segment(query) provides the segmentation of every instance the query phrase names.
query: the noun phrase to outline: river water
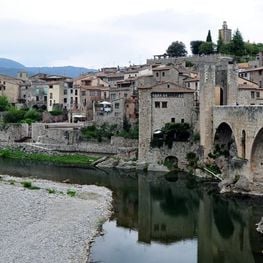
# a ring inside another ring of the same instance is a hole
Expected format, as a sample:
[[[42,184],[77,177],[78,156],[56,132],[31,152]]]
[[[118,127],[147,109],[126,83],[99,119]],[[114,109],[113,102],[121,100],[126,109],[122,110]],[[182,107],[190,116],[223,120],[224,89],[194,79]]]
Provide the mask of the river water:
[[[198,182],[193,178],[185,175],[166,177],[159,174],[149,174],[122,171],[110,169],[108,170],[69,168],[34,163],[0,159],[0,174],[7,174],[15,176],[25,176],[60,181],[67,179],[72,183],[85,184],[94,184],[107,187],[113,191],[113,212],[111,218],[102,227],[103,235],[97,237],[92,247],[90,262],[120,263],[156,263],[177,262],[182,263],[187,262],[210,263],[252,263],[263,262],[263,236],[256,232],[255,225],[263,215],[263,200],[259,198],[220,196],[215,189],[215,184],[208,182]]]

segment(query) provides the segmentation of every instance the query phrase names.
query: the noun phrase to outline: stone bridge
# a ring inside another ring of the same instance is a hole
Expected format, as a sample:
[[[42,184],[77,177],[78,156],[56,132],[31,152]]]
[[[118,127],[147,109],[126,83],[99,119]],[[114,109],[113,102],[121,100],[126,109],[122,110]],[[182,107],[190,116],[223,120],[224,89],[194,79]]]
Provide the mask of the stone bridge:
[[[263,183],[263,106],[253,105],[247,106],[217,106],[213,107],[213,140],[214,146],[216,143],[227,146],[229,150],[231,144],[235,142],[237,154],[238,157],[247,160],[246,165],[246,175],[251,181]]]

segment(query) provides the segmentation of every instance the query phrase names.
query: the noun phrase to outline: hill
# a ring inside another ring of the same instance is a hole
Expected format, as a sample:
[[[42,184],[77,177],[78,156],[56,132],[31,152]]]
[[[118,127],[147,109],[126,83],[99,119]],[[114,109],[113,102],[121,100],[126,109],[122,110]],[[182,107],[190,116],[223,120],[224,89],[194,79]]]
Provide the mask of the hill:
[[[29,75],[34,75],[38,73],[43,73],[53,75],[62,75],[74,78],[75,77],[77,77],[82,74],[90,72],[94,72],[97,70],[93,69],[90,69],[82,67],[67,66],[59,67],[27,67],[13,60],[8,59],[4,58],[0,58],[0,74],[8,75],[14,77],[16,76],[18,72],[24,71],[28,72]]]

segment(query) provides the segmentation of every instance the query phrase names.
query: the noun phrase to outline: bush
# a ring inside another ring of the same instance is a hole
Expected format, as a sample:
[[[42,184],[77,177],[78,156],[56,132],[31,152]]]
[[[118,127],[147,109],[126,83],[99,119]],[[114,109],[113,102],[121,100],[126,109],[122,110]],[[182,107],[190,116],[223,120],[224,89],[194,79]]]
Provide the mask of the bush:
[[[74,189],[68,189],[67,191],[67,195],[72,196],[70,197],[74,197],[76,194],[76,190]]]
[[[7,111],[10,107],[11,106],[9,102],[7,97],[5,96],[0,96],[0,112],[5,111]]]
[[[52,116],[56,116],[64,114],[63,113],[63,111],[58,109],[56,110],[54,110],[49,112]]]
[[[4,118],[3,118],[5,123],[18,123],[22,121],[24,117],[25,113],[25,111],[24,110],[20,110],[14,107],[11,107],[8,111],[4,116]]]

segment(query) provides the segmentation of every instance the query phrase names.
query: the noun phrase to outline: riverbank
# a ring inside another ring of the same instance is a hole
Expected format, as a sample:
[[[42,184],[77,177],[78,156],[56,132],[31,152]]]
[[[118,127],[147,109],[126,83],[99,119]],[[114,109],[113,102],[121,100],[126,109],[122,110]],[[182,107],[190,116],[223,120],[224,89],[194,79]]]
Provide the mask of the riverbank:
[[[98,157],[97,157],[74,153],[75,154],[64,154],[55,152],[47,153],[37,153],[25,152],[25,151],[8,148],[2,148],[4,149],[0,149],[0,157],[5,158],[13,159],[26,160],[38,161],[51,163],[65,165],[86,166],[91,166],[94,161],[98,160]]]
[[[90,244],[98,233],[99,228],[107,219],[110,215],[111,203],[112,198],[109,190],[103,187],[72,185],[42,180],[35,180],[5,176],[1,176],[0,185],[0,193],[1,197],[0,208],[1,213],[0,222],[0,231],[1,235],[0,242],[0,254],[1,262],[15,262],[19,263],[34,262],[54,262],[58,263],[73,262],[87,262]]]

